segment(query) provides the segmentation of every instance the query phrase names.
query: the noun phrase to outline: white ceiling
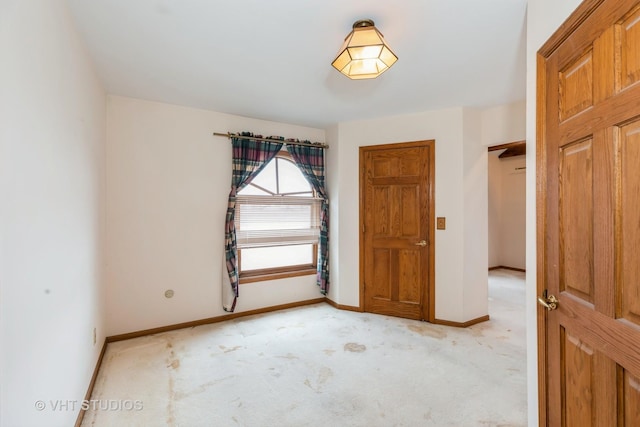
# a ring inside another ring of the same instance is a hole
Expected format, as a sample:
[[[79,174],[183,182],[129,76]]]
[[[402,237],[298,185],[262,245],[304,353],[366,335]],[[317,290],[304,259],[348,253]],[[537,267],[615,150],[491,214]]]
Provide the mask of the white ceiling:
[[[75,18],[108,93],[194,107],[262,119],[322,128],[337,122],[409,113],[458,106],[485,107],[522,100],[525,96],[525,72],[526,0],[143,0],[68,0]],[[400,60],[377,80],[351,81],[329,65],[355,20],[372,19]]]

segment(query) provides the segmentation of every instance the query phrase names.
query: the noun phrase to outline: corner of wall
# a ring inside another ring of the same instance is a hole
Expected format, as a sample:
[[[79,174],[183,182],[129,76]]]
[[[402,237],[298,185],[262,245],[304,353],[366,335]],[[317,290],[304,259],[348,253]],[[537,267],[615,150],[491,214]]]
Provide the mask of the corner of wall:
[[[0,49],[3,53],[3,65],[0,70],[0,84],[2,116],[2,179],[11,183],[3,190],[1,254],[2,258],[1,339],[2,345],[2,384],[0,424],[4,426],[25,425],[73,425],[80,406],[57,411],[51,402],[78,401],[83,400],[99,357],[104,336],[104,284],[102,277],[104,226],[104,206],[105,92],[82,40],[77,33],[67,3],[62,0],[34,0],[26,2],[15,1],[3,10]],[[35,410],[33,404],[39,400],[47,403],[42,411]]]
[[[465,108],[463,119],[463,140],[464,212],[463,233],[464,237],[463,250],[463,321],[473,320],[488,314],[488,204],[488,168],[487,149],[481,142],[482,110],[478,109]]]

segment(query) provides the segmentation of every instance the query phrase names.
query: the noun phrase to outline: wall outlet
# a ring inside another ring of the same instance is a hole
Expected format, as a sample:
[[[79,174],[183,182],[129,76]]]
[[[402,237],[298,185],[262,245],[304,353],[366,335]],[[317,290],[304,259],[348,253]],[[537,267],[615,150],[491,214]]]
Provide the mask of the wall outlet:
[[[93,344],[95,345],[97,342],[97,331],[95,327],[93,329]]]

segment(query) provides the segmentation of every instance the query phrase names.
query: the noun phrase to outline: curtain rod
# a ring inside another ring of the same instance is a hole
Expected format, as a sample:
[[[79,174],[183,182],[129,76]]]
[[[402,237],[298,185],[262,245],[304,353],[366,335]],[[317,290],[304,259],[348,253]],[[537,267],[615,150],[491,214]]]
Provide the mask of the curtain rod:
[[[235,137],[240,138],[261,141],[275,142],[284,144],[310,146],[328,149],[329,145],[322,143],[315,143],[296,141],[283,140],[275,139],[254,137],[250,136],[246,136],[235,134],[229,132],[225,133],[220,133],[214,132],[213,135],[226,137],[230,139]]]

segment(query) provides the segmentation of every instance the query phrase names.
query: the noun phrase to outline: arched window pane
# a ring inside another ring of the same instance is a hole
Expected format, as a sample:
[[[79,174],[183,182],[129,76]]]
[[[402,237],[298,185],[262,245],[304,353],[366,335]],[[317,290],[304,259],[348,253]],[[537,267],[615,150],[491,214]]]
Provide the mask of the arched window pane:
[[[265,195],[267,196],[272,194],[270,193],[269,193],[251,184],[249,184],[239,192],[238,191],[238,195],[246,196],[253,195]]]
[[[296,165],[291,161],[284,159],[278,159],[279,163],[278,166],[280,194],[307,192],[311,195],[312,189],[305,177]]]
[[[264,189],[265,189],[274,194],[277,194],[276,160],[272,160],[267,165],[252,181],[250,185],[253,184]],[[242,192],[238,193],[242,195]]]

